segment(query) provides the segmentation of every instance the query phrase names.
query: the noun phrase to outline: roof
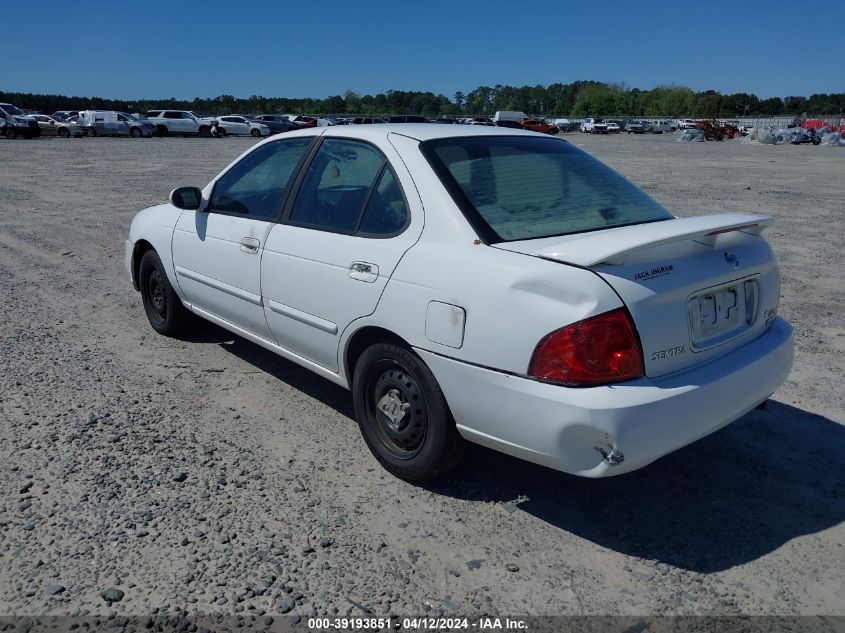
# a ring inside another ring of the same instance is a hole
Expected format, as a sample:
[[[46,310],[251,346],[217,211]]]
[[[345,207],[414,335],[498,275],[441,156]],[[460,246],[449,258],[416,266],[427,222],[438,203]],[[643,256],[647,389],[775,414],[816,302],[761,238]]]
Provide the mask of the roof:
[[[288,132],[284,134],[323,135],[365,139],[383,138],[387,134],[392,133],[405,136],[420,141],[444,138],[487,136],[508,136],[513,135],[522,136],[529,135],[536,137],[538,133],[519,129],[499,127],[455,124],[451,125],[432,123],[401,123],[391,124],[358,124],[313,128],[307,128],[301,131]],[[542,136],[549,138],[547,134]]]

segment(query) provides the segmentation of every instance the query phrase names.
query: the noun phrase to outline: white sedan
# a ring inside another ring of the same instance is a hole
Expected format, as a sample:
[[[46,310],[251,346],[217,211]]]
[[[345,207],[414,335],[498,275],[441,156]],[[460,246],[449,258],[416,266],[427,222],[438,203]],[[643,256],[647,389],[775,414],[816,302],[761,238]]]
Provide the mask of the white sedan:
[[[778,313],[780,285],[776,258],[761,235],[771,218],[740,214],[676,218],[622,176],[564,140],[506,128],[407,124],[308,129],[266,139],[241,155],[204,188],[184,187],[172,191],[169,202],[140,211],[132,222],[125,252],[126,265],[153,329],[170,336],[189,328],[196,314],[352,390],[356,417],[369,449],[389,472],[416,482],[443,473],[457,463],[466,440],[581,476],[597,477],[633,471],[720,428],[762,404],[788,378],[793,356],[792,328]]]
[[[229,116],[222,116],[217,118],[219,128],[223,129],[227,135],[242,135],[258,137],[263,136],[268,136],[270,133],[270,128],[264,124],[254,121],[242,116],[231,115]]]

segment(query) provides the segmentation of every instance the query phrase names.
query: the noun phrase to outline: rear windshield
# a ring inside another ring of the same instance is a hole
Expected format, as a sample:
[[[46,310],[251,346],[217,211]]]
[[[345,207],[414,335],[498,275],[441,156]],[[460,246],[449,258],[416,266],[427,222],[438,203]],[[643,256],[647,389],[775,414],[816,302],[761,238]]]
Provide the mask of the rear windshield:
[[[655,201],[623,177],[596,159],[563,140],[514,136],[486,136],[480,137],[438,139],[421,143],[421,149],[439,177],[480,235],[488,242],[511,241],[556,236],[667,219],[674,217]]]

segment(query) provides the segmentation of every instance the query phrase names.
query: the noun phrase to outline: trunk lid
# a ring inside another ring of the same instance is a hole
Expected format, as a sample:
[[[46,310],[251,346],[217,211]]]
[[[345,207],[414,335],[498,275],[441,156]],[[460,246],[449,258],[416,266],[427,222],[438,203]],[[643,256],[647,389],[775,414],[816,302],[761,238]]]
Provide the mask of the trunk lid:
[[[768,217],[744,214],[721,215],[668,220],[557,237],[499,243],[495,247],[590,269],[604,279],[618,294],[632,315],[642,343],[646,376],[656,377],[691,367],[719,357],[756,338],[767,328],[777,311],[780,287],[777,265],[771,249],[760,234],[773,220]]]

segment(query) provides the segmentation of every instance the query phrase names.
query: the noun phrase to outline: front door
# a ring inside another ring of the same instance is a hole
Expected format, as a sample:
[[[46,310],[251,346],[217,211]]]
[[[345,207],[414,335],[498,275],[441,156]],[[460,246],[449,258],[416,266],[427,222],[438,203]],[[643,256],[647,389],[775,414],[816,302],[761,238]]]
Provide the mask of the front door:
[[[41,130],[41,134],[44,136],[53,136],[58,134],[58,129],[59,127],[53,119],[44,115],[36,115],[36,119]]]
[[[265,318],[261,293],[260,262],[267,235],[280,214],[295,170],[311,143],[312,138],[297,138],[277,141],[259,146],[235,164],[216,180],[204,210],[182,212],[173,234],[173,257],[177,280],[187,300],[202,310],[266,339],[272,340]]]
[[[417,239],[422,229],[422,214],[418,196],[414,201],[414,223],[405,194],[416,195],[408,173],[392,150],[392,166],[383,153],[370,144],[351,140],[326,138],[322,142],[306,172],[295,201],[289,204],[285,219],[271,230],[266,242],[261,268],[264,308],[269,326],[279,345],[332,371],[338,371],[338,343],[344,329],[355,319],[372,313],[390,276],[404,253]],[[405,179],[404,193],[398,174]]]

